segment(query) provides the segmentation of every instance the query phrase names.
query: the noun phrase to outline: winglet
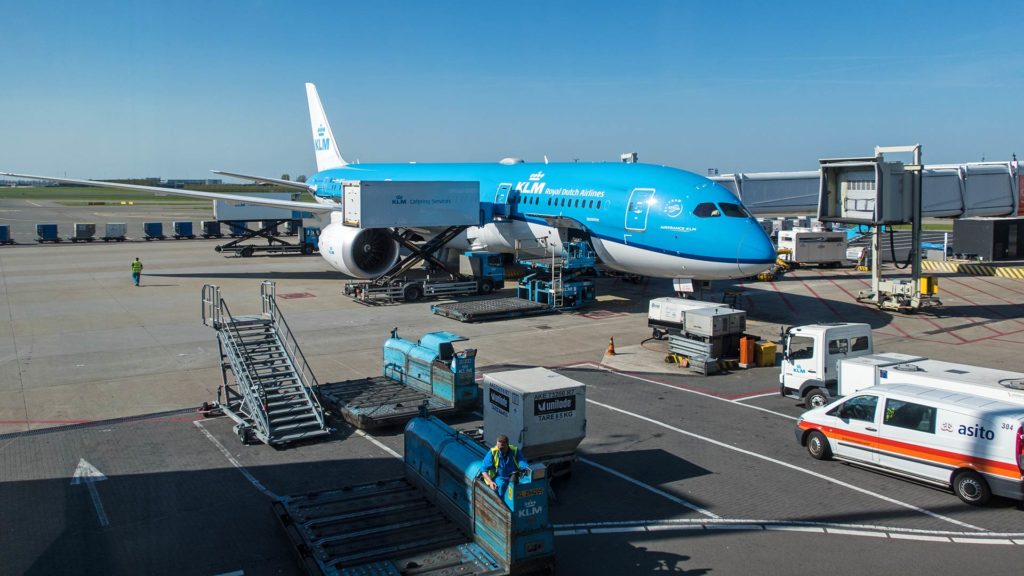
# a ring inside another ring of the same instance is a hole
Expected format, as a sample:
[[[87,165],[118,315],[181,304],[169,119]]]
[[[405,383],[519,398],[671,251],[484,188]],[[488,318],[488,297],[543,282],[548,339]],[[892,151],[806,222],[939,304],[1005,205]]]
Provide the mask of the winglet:
[[[315,85],[311,83],[305,83],[314,145],[318,171],[346,166],[347,162],[342,158],[317,92]]]

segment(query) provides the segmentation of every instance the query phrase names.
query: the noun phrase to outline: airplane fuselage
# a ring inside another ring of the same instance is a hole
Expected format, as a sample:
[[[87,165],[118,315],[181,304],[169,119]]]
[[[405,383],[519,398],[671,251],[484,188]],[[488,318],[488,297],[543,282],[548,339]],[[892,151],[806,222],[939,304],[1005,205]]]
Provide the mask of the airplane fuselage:
[[[479,181],[480,189],[481,226],[472,227],[449,246],[456,248],[507,252],[536,245],[537,239],[549,239],[548,244],[560,246],[558,229],[576,229],[590,241],[605,266],[620,271],[652,277],[710,279],[722,279],[752,276],[768,267],[777,257],[768,236],[730,191],[704,177],[674,168],[644,164],[610,163],[517,163],[509,164],[455,163],[451,164],[357,164],[321,171],[306,182],[314,188],[318,202],[339,203],[344,180],[444,181]]]

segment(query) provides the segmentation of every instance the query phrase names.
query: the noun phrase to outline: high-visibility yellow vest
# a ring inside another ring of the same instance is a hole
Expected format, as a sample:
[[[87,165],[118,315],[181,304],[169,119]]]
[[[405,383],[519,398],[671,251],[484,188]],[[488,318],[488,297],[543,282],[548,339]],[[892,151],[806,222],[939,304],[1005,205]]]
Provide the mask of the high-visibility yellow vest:
[[[488,475],[492,480],[497,476],[497,472],[499,468],[501,454],[499,447],[494,447],[490,449],[493,460],[493,469],[488,469]],[[513,464],[516,470],[520,470],[518,462],[518,448],[513,445],[508,445]]]
[[[131,269],[133,273],[139,273],[143,270],[143,265],[141,261],[137,260],[136,260],[131,263]]]

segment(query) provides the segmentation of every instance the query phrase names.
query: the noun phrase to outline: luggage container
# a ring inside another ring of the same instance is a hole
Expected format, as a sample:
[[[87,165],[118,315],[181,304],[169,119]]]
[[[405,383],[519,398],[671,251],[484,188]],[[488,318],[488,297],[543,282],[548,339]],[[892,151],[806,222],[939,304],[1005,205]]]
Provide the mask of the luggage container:
[[[106,242],[111,241],[116,241],[120,242],[126,240],[127,224],[125,223],[107,223],[105,226],[104,233],[102,240]]]
[[[0,245],[5,244],[13,244],[14,242],[10,234],[10,226],[5,224],[6,225],[0,225]]]
[[[58,229],[58,225],[54,223],[49,223],[45,224],[37,224],[36,226],[37,242],[41,243],[46,242],[53,242],[57,243],[61,241]]]
[[[74,233],[71,239],[75,244],[80,241],[85,242],[91,242],[95,240],[96,225],[93,223],[74,223]]]
[[[243,236],[247,234],[246,228],[248,227],[248,221],[226,221],[227,226],[228,224],[229,234],[232,237],[238,237]]]
[[[260,226],[263,231],[269,234],[274,235],[278,235],[278,220],[264,220],[260,222]]]
[[[214,220],[210,221],[201,221],[201,234],[203,238],[219,238],[223,237],[221,230],[220,222]]]
[[[576,459],[576,448],[586,436],[586,401],[584,384],[542,367],[487,374],[484,375],[484,439],[488,446],[493,446],[498,435],[503,434],[509,438],[510,443],[519,446],[527,460],[544,462],[553,476],[567,472]]]
[[[155,239],[162,240],[167,237],[163,234],[163,226],[161,222],[146,222],[144,225],[144,239],[148,241]]]
[[[173,221],[174,239],[180,239],[185,238],[190,239],[194,239],[195,235],[193,231],[193,223],[190,221]]]

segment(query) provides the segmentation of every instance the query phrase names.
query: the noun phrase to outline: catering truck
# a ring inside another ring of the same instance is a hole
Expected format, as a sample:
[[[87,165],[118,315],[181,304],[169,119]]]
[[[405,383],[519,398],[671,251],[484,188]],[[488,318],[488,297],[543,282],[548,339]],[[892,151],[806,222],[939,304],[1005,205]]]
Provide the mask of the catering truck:
[[[964,502],[971,505],[983,505],[994,495],[1024,501],[1024,403],[997,400],[973,393],[915,384],[881,384],[868,387],[825,406],[809,410],[800,417],[795,430],[797,440],[814,459],[823,460],[834,458],[886,473],[950,489]]]
[[[1024,373],[935,360],[920,356],[895,353],[873,353],[869,325],[839,323],[798,327],[789,330],[784,340],[784,353],[780,377],[781,395],[803,401],[808,408],[820,407],[840,397],[847,396],[868,387],[885,384],[912,384],[977,395],[1006,402],[1024,403]]]

